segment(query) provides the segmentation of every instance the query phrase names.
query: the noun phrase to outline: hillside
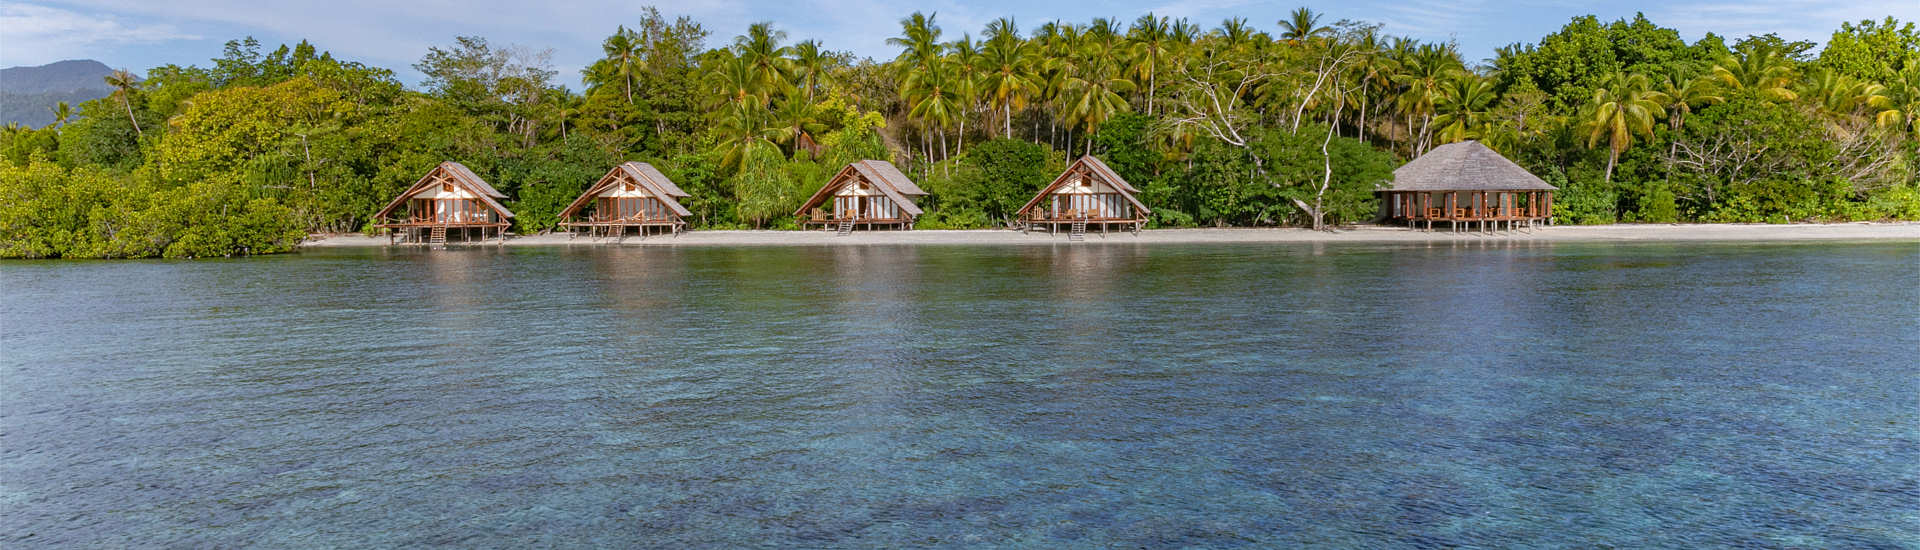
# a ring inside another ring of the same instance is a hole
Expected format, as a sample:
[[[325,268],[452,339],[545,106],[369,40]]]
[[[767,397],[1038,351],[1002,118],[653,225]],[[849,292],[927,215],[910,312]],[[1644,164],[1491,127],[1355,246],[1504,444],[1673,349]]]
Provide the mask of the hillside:
[[[54,121],[50,108],[64,100],[76,108],[80,102],[107,96],[113,91],[102,79],[113,70],[101,62],[92,60],[68,60],[35,67],[15,67],[0,69],[0,124],[13,122],[32,127],[41,127]]]

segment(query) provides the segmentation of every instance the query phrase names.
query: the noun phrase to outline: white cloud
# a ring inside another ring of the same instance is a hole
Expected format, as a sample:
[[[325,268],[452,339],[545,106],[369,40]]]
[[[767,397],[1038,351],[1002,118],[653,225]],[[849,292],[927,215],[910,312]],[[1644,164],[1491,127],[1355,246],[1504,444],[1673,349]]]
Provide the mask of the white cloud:
[[[170,24],[129,22],[117,16],[84,13],[34,4],[8,3],[0,6],[0,55],[6,65],[38,65],[60,60],[85,57],[109,48],[140,44],[148,44],[182,40],[198,40],[198,36],[182,32]]]

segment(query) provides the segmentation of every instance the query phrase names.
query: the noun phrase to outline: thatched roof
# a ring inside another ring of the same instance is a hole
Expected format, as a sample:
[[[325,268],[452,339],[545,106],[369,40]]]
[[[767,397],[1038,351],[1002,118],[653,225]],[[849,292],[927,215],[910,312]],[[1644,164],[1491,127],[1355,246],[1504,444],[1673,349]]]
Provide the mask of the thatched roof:
[[[861,179],[871,183],[873,187],[891,199],[901,211],[916,217],[924,212],[915,204],[911,197],[929,195],[889,162],[877,160],[863,160],[851,163],[835,175],[801,206],[793,215],[802,216],[810,208],[816,207],[834,192],[853,180],[856,175]]]
[[[1395,170],[1393,181],[1384,191],[1521,191],[1557,189],[1478,141],[1464,141],[1437,147]]]
[[[494,199],[503,199],[507,197],[459,162],[446,161],[441,163],[406,190],[400,194],[374,216],[375,220],[384,218],[414,195],[432,186],[444,183],[461,188],[474,195],[489,208],[495,210],[504,218],[512,218],[516,216]]]
[[[1017,211],[1017,215],[1024,215],[1060,187],[1066,185],[1074,174],[1084,173],[1115,188],[1123,198],[1131,203],[1143,215],[1152,212],[1135,196],[1140,192],[1095,156],[1087,155],[1070,164],[1055,180],[1044,187],[1027,203]]]
[[[686,217],[691,215],[690,211],[676,201],[674,197],[686,197],[691,196],[673,184],[669,179],[648,163],[629,161],[615,167],[580,195],[561,212],[558,218],[564,220],[575,215],[596,196],[627,181],[631,181],[646,191],[676,215]]]

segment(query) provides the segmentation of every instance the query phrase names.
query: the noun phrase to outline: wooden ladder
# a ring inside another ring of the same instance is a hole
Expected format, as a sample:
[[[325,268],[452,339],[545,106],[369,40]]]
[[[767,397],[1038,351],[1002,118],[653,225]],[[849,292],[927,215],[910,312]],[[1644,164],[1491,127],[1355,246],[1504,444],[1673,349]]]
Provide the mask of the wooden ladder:
[[[854,226],[854,222],[852,218],[848,218],[840,221],[840,222],[837,228],[837,236],[848,236],[852,231]]]
[[[431,229],[429,237],[429,244],[444,245],[447,239],[447,227],[443,226],[437,226]]]
[[[1071,232],[1069,236],[1069,241],[1084,241],[1088,223],[1084,220],[1076,220],[1072,225]]]

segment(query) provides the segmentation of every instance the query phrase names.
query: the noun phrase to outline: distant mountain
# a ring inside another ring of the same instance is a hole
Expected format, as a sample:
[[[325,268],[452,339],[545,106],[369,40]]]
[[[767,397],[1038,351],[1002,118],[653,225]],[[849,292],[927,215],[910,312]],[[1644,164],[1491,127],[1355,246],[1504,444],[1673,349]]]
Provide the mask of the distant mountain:
[[[65,101],[77,108],[79,103],[111,95],[113,89],[104,83],[104,77],[112,73],[112,69],[97,60],[68,60],[35,67],[15,67],[0,69],[0,124],[15,122],[26,126],[40,127],[55,121],[51,110],[58,102]]]

